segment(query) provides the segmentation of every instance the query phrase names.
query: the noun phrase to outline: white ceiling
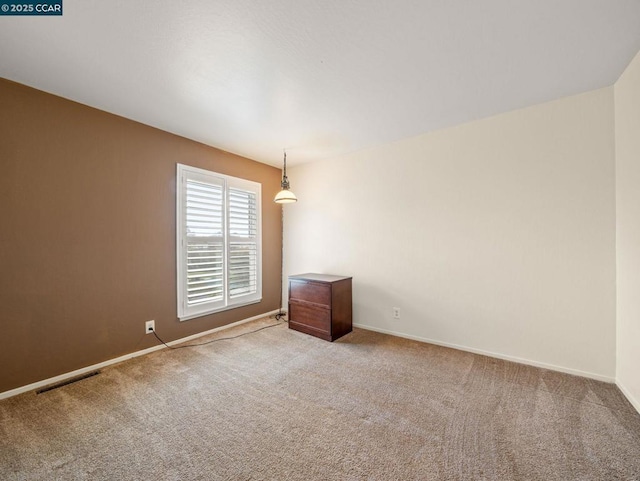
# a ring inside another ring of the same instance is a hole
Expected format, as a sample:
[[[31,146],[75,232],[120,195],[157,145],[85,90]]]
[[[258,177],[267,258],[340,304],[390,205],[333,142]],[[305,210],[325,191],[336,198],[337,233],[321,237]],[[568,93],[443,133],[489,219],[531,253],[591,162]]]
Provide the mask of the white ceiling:
[[[65,0],[63,17],[0,17],[0,76],[266,163],[281,166],[282,148],[287,147],[289,164],[323,159],[522,107],[613,84],[640,47],[640,0],[219,0]]]

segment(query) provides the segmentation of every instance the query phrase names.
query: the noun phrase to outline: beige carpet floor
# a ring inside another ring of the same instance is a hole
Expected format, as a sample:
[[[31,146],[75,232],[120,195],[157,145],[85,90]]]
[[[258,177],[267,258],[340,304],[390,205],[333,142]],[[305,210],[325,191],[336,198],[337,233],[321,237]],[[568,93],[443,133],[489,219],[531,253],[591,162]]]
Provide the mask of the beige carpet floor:
[[[29,393],[0,401],[0,479],[5,480],[437,480],[640,480],[640,417],[615,386],[604,383],[358,329],[333,344],[278,326],[241,337],[190,349],[164,350],[104,369],[101,374],[42,394]],[[225,337],[275,322],[266,318],[212,336]]]

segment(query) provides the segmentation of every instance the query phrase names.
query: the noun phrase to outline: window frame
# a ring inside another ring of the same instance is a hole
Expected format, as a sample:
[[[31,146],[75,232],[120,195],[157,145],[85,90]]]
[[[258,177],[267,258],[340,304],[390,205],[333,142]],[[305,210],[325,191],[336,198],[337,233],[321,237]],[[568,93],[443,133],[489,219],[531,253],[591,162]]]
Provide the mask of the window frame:
[[[184,321],[203,316],[261,302],[262,298],[262,230],[261,187],[260,183],[178,163],[176,167],[176,241],[177,291],[177,316],[180,321]],[[212,236],[222,238],[223,248],[223,299],[192,305],[187,304],[187,242],[186,207],[187,179],[222,186],[223,194],[223,231],[222,236]],[[229,198],[231,189],[239,189],[255,193],[256,203],[256,233],[255,240],[251,238],[239,239],[247,244],[256,243],[256,290],[252,293],[232,298],[229,285],[230,253],[231,243],[237,242],[239,238],[230,234],[229,229],[229,215],[230,211]]]

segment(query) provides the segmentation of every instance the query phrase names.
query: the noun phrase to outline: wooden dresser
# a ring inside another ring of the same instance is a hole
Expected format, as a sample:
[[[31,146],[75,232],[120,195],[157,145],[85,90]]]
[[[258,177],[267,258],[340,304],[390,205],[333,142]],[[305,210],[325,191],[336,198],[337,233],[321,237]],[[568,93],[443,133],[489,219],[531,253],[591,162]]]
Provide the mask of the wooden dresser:
[[[333,341],[352,331],[352,277],[309,273],[289,277],[289,294],[288,315],[290,328],[329,341]]]

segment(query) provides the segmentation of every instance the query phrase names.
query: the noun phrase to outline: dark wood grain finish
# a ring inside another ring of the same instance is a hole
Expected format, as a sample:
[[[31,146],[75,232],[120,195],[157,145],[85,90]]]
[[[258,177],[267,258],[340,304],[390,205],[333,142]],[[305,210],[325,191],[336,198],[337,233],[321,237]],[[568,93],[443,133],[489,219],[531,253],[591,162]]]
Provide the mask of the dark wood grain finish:
[[[290,300],[289,313],[290,319],[304,319],[304,323],[309,326],[327,332],[331,332],[331,310],[327,307],[319,307],[309,303],[304,303],[301,301]]]
[[[305,333],[324,340],[332,342],[333,340],[329,331],[321,330],[307,325],[303,323],[293,321],[289,321],[289,328],[297,331]]]
[[[339,282],[332,283],[332,338],[336,339],[352,331],[352,279],[349,278]]]
[[[312,335],[328,341],[333,341],[352,331],[352,278],[348,277],[322,274],[310,274],[289,276],[289,328]]]
[[[312,282],[305,280],[297,279],[295,280],[290,280],[290,298],[303,300],[329,307],[331,303],[331,285],[326,283]]]

